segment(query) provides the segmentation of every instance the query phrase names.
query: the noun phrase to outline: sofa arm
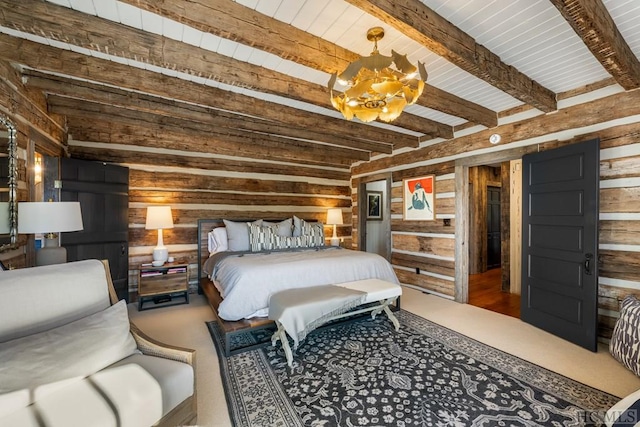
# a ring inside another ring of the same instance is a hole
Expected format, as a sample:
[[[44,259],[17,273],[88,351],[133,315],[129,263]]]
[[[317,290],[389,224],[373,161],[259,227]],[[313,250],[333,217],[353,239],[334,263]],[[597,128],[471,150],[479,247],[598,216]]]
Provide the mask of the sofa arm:
[[[150,337],[144,333],[134,324],[130,322],[130,330],[137,344],[138,349],[145,355],[155,356],[178,361],[191,365],[194,370],[194,379],[195,377],[195,350],[171,345],[163,343]]]

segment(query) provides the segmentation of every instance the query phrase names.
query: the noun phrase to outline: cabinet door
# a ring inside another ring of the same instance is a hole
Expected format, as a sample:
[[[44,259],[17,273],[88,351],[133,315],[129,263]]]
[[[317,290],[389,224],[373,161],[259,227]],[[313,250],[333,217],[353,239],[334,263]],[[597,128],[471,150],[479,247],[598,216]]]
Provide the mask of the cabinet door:
[[[67,249],[68,261],[72,261],[95,258],[100,259],[108,259],[115,288],[119,298],[128,300],[128,193],[129,169],[125,167],[75,159],[61,158],[60,173],[62,184],[60,197],[62,201],[80,201],[84,228],[81,232],[63,233],[60,243]]]

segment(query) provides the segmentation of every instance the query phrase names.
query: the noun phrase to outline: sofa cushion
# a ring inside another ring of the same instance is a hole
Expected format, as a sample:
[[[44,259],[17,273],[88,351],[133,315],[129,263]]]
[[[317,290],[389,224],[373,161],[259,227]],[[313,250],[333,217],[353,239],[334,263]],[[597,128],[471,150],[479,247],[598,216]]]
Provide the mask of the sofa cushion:
[[[62,326],[47,331],[6,342],[0,344],[0,394],[25,389],[34,390],[40,386],[74,378],[80,379],[96,372],[128,356],[137,351],[136,343],[129,331],[129,321],[125,301],[120,302],[102,311]]]
[[[168,359],[146,355],[138,354],[134,354],[117,362],[105,370],[106,371],[119,367],[131,365],[140,366],[154,378],[160,386],[162,393],[162,416],[166,415],[170,411],[187,398],[193,395],[194,389],[194,372],[191,366],[188,364]]]
[[[637,375],[640,375],[640,302],[634,295],[625,297],[620,306],[620,316],[615,325],[609,345],[609,350],[613,357]]]
[[[608,410],[605,416],[605,424],[609,427],[630,427],[637,426],[640,421],[639,415],[640,413],[640,390],[637,390],[621,400]]]
[[[5,416],[0,415],[0,426],[28,426],[67,427],[71,426],[94,427],[147,427],[156,423],[162,416],[162,393],[157,380],[138,364],[126,364],[118,367],[107,368],[81,380],[76,380],[38,400],[36,404],[29,405]],[[38,423],[38,418],[43,421]]]
[[[86,260],[62,264],[5,271],[0,274],[0,292],[3,296],[0,300],[0,343],[31,334],[37,333],[57,327],[103,310],[110,306],[106,276],[103,264],[97,260]]]

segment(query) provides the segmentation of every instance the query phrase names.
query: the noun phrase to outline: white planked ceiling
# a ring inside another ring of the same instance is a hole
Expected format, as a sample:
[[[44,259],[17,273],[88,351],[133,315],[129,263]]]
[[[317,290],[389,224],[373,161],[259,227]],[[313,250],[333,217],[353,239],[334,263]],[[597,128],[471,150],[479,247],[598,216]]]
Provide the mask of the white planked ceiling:
[[[426,5],[497,55],[505,62],[555,93],[561,93],[595,83],[611,77],[549,0],[510,0],[420,0]],[[373,46],[366,38],[366,30],[374,26],[383,26],[387,35],[378,45],[383,55],[393,50],[408,54],[410,60],[424,62],[429,74],[428,84],[498,112],[523,105],[519,100],[461,69],[412,40],[387,24],[342,0],[235,0],[238,3],[363,55],[369,55]],[[177,40],[325,86],[329,78],[328,74],[281,58],[269,53],[206,33],[115,0],[46,0],[56,4]],[[140,62],[121,58],[105,52],[97,52],[6,28],[0,26],[0,32],[103,58],[272,101],[335,117],[342,117],[336,111],[217,82]],[[640,57],[640,0],[603,0],[618,28],[636,56]],[[408,108],[411,113],[453,126],[463,124],[466,120],[426,108],[415,105]]]

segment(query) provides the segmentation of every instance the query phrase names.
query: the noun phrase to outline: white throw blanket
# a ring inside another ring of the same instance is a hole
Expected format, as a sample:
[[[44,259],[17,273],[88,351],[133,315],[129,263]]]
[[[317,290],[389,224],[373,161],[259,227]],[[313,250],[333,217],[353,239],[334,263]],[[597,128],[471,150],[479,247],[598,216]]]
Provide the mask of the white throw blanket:
[[[344,313],[362,304],[367,294],[363,292],[342,287],[329,285],[285,290],[272,295],[269,302],[269,319],[276,320],[280,322],[289,336],[294,340],[294,349],[298,347],[299,341],[304,340],[309,333],[333,317]]]

